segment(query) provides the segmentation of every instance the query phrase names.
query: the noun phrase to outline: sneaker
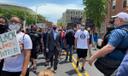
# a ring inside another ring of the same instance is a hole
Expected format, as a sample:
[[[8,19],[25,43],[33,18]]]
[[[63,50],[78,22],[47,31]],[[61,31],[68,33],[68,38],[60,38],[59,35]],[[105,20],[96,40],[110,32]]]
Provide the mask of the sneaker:
[[[81,70],[83,73],[85,71],[84,67],[82,67]]]
[[[67,59],[63,60],[66,62],[67,62]]]
[[[70,57],[69,62],[72,62],[72,59]]]
[[[79,62],[77,60],[76,67],[80,66],[79,65]]]
[[[69,60],[69,62],[72,62],[72,60]]]
[[[53,73],[56,73],[58,71],[54,70],[53,69]]]

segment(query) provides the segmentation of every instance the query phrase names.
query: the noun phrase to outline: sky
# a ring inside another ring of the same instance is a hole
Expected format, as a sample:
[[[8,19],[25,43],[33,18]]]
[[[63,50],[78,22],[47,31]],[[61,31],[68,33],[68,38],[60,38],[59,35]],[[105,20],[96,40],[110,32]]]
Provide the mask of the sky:
[[[56,23],[58,19],[60,19],[62,17],[62,13],[66,11],[66,9],[78,9],[82,10],[84,7],[82,1],[83,0],[0,0],[0,3],[11,4],[16,5],[23,6],[27,7],[31,9],[39,14],[43,15],[46,19],[54,23]]]

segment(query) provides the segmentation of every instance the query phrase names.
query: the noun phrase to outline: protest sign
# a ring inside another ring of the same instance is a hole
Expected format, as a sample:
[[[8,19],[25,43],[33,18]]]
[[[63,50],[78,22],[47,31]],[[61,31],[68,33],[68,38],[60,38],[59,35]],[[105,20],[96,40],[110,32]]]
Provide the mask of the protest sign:
[[[18,41],[16,37],[16,32],[15,31],[11,31],[3,34],[0,34],[0,59],[6,58],[11,56],[16,55],[21,53],[20,48]]]

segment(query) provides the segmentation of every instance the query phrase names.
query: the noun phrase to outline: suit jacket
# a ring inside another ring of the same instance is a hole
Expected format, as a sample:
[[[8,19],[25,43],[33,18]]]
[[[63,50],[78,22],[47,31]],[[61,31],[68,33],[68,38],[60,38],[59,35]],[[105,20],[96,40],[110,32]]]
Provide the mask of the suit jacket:
[[[54,51],[55,46],[57,49],[58,51],[60,47],[60,35],[57,31],[57,35],[55,40],[54,37],[54,32],[52,31],[50,31],[47,36],[47,39],[46,46],[49,50],[50,51]]]

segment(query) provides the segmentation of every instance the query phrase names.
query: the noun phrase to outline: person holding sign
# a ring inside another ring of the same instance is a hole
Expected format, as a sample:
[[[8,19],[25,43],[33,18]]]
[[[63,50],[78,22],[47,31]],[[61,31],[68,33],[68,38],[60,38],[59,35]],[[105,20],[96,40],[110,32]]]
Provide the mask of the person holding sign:
[[[15,30],[17,34],[16,33],[16,37],[18,41],[21,48],[20,51],[21,49],[21,53],[17,55],[5,58],[4,61],[2,72],[2,74],[0,76],[29,76],[27,73],[29,61],[30,61],[30,57],[32,46],[32,42],[30,37],[28,37],[30,36],[26,34],[22,32],[21,33],[22,25],[22,20],[21,22],[20,18],[16,17],[12,17],[10,21],[9,28],[9,29],[13,31]]]
[[[2,34],[8,31],[8,25],[7,27],[8,23],[7,21],[4,17],[0,17],[0,34]],[[0,60],[0,76],[1,74],[1,73],[3,65],[3,60]]]

